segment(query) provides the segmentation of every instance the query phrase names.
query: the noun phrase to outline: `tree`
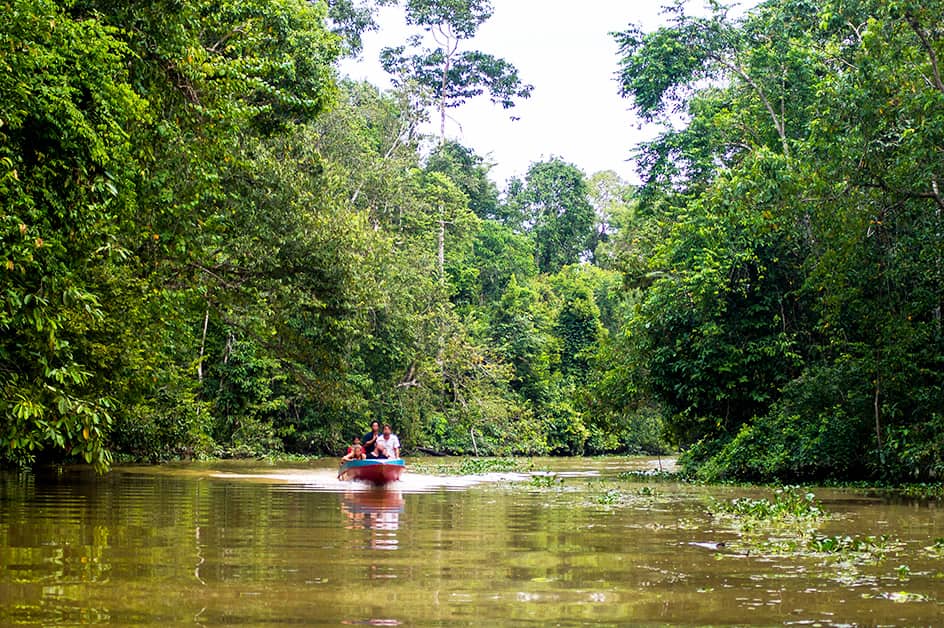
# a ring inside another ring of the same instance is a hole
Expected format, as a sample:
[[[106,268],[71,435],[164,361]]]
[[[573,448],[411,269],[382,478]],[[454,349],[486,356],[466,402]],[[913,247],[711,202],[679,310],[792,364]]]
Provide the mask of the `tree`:
[[[415,85],[430,92],[438,106],[440,117],[440,150],[432,158],[428,167],[455,171],[458,163],[447,166],[447,161],[475,161],[471,155],[462,156],[458,150],[446,148],[446,110],[461,105],[471,98],[488,92],[493,102],[499,103],[505,108],[514,107],[515,99],[528,97],[532,88],[521,83],[516,68],[507,61],[479,51],[459,51],[460,44],[466,39],[472,38],[478,29],[492,14],[491,4],[486,0],[408,0],[406,6],[407,23],[422,27],[432,38],[436,48],[424,48],[408,56],[407,47],[387,48],[380,54],[384,69],[396,77],[395,82],[402,88]],[[470,175],[457,182],[475,195],[474,201],[479,211],[488,212],[486,195],[490,193],[483,171],[476,173],[466,166]],[[444,273],[447,221],[444,215],[439,219],[437,248],[440,262],[440,277]],[[414,37],[409,44],[415,48],[421,45],[421,37]]]
[[[496,217],[499,196],[497,187],[488,177],[491,166],[471,149],[455,142],[447,142],[434,149],[427,160],[426,167],[428,171],[442,172],[456,183],[469,199],[469,207],[479,218],[492,219]]]
[[[563,375],[579,385],[585,383],[589,373],[591,360],[605,332],[600,320],[600,312],[595,295],[590,285],[591,279],[578,266],[565,268],[553,278],[556,290],[562,301],[555,324],[555,332],[561,343],[561,371]]]
[[[96,19],[75,19],[55,2],[17,0],[0,16],[0,38],[6,69],[0,73],[0,257],[3,269],[0,273],[0,418],[0,455],[8,462],[25,463],[44,456],[69,453],[104,468],[112,459],[107,444],[115,410],[107,375],[112,370],[100,341],[109,336],[108,304],[105,300],[109,269],[131,255],[119,237],[135,208],[134,179],[138,165],[128,137],[149,114],[147,104],[134,92],[126,66],[131,53],[115,31]]]
[[[617,238],[617,261],[627,272],[627,284],[645,290],[627,328],[639,399],[654,394],[665,406],[667,423],[680,443],[692,446],[686,458],[704,477],[789,480],[834,477],[929,478],[944,470],[942,451],[930,435],[940,427],[941,298],[941,200],[934,156],[941,148],[939,61],[940,35],[930,24],[939,3],[836,2],[819,5],[801,0],[781,0],[762,4],[735,21],[717,4],[707,18],[692,18],[675,6],[671,25],[648,34],[633,28],[623,34],[623,89],[645,116],[665,118],[682,108],[688,119],[643,148],[641,163],[644,179],[635,218],[639,238]]]
[[[509,185],[509,190],[504,211],[518,228],[532,236],[535,243],[535,260],[541,272],[554,273],[566,265],[576,263],[589,254],[589,250],[593,240],[594,210],[589,201],[589,189],[584,175],[577,167],[558,158],[547,161],[533,163],[529,169],[523,184],[512,181]]]
[[[378,7],[394,5],[399,0],[368,0],[364,1],[352,0],[327,0],[328,16],[332,31],[342,38],[346,55],[353,56],[360,55],[363,49],[363,36],[365,32],[378,30],[378,25],[374,13]]]
[[[499,353],[507,363],[513,366],[515,375],[511,383],[512,387],[530,402],[540,405],[549,402],[556,386],[553,374],[558,365],[560,349],[552,332],[552,314],[538,291],[527,285],[521,285],[513,274],[493,312],[491,323],[491,336]]]
[[[514,65],[503,59],[480,51],[460,51],[462,44],[473,37],[481,25],[492,16],[492,8],[490,0],[406,0],[407,23],[421,27],[432,39],[433,47],[423,47],[422,37],[412,37],[408,45],[383,49],[381,56],[381,62],[385,70],[393,75],[397,84],[402,85],[412,82],[428,89],[437,105],[440,124],[440,141],[445,144],[447,109],[460,106],[470,99],[487,93],[492,101],[506,109],[513,107],[516,99],[529,97],[533,86],[523,84]]]
[[[811,69],[805,62],[801,41],[810,37],[802,25],[812,23],[816,5],[805,0],[788,0],[763,5],[742,19],[729,18],[729,8],[720,3],[710,3],[707,17],[686,15],[684,2],[677,2],[666,9],[671,23],[648,34],[634,26],[616,35],[621,54],[621,91],[624,96],[632,97],[639,113],[651,120],[668,112],[679,111],[697,90],[695,86],[705,81],[736,79],[734,90],[746,92],[761,105],[750,143],[777,142],[782,153],[789,158],[792,140],[806,128],[802,121],[803,110],[792,100],[798,96],[810,97],[804,92]]]
[[[593,241],[590,248],[593,252],[594,261],[599,263],[600,253],[605,252],[599,249],[600,245],[606,243],[619,227],[621,222],[628,222],[633,211],[635,187],[627,183],[615,172],[611,170],[594,173],[588,182],[589,194],[589,201],[595,211],[595,219]]]
[[[527,236],[515,232],[508,226],[493,220],[484,220],[475,236],[470,264],[477,269],[476,294],[469,297],[469,302],[478,305],[479,312],[498,302],[513,276],[523,281],[529,281],[539,273],[534,260],[533,244]]]

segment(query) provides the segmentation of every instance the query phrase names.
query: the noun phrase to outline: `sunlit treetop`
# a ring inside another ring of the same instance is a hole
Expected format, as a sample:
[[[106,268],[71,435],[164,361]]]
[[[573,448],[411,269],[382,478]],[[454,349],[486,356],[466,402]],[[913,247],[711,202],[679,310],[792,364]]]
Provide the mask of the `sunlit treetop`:
[[[479,27],[493,15],[493,9],[490,0],[407,0],[406,7],[407,23],[420,26],[428,30],[435,27],[449,29],[459,38],[468,38],[474,36]]]

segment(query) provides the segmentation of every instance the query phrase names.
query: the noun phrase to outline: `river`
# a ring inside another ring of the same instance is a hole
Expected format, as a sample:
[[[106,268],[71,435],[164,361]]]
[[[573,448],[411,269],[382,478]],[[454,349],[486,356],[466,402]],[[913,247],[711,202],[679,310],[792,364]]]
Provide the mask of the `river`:
[[[275,466],[259,463],[119,467],[102,477],[79,467],[39,473],[0,473],[0,625],[381,625],[663,625],[667,624],[930,625],[944,621],[944,541],[944,510],[936,500],[907,499],[881,491],[812,489],[825,516],[803,532],[719,515],[717,504],[739,497],[770,497],[771,489],[693,486],[626,472],[654,469],[660,462],[643,458],[533,460],[533,469],[471,476],[455,475],[456,461],[419,460],[398,485],[381,491],[335,480],[334,461]]]

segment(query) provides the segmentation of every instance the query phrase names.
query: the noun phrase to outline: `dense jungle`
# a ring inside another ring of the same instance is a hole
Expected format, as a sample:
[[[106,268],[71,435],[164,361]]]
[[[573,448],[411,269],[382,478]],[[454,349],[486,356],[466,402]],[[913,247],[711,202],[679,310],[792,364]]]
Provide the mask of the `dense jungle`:
[[[0,459],[9,467],[80,461],[105,469],[115,462],[333,453],[374,419],[394,425],[408,453],[426,450],[462,455],[577,455],[681,452],[682,471],[704,480],[792,481],[867,480],[891,483],[939,480],[944,472],[944,106],[942,1],[767,0],[739,13],[716,1],[699,8],[672,2],[659,28],[614,23],[613,88],[626,97],[626,125],[640,120],[660,130],[650,142],[624,148],[639,176],[628,182],[612,171],[585,172],[562,157],[537,158],[522,176],[495,182],[490,161],[447,134],[446,118],[477,97],[511,110],[535,89],[499,51],[478,51],[474,35],[494,11],[489,0],[157,0],[1,0],[0,5]],[[417,36],[382,52],[392,89],[352,80],[339,69],[343,60],[361,54],[364,34],[377,29],[376,8],[397,3]]]

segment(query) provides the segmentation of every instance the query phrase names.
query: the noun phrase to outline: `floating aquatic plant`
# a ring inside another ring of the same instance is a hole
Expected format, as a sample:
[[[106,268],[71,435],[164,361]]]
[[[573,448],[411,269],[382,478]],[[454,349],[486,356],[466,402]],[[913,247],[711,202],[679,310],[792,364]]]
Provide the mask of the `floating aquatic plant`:
[[[544,474],[532,476],[530,482],[532,486],[546,488],[556,486],[563,484],[564,478],[552,473],[550,474]]]
[[[616,477],[621,480],[638,481],[654,481],[677,482],[682,482],[686,480],[681,474],[657,469],[650,469],[646,470],[633,470],[620,472]]]
[[[610,489],[600,494],[595,497],[595,502],[604,505],[612,505],[620,503],[622,499],[622,493],[617,489]]]
[[[477,475],[490,473],[511,472],[519,472],[528,470],[529,466],[534,466],[529,463],[531,462],[520,459],[508,458],[469,458],[462,461],[457,470],[460,475]]]
[[[805,520],[818,520],[825,517],[826,513],[818,504],[813,493],[805,491],[795,486],[786,486],[775,491],[772,499],[762,498],[738,498],[726,501],[712,500],[712,506],[710,512],[731,518],[751,520],[759,522],[783,522]]]

